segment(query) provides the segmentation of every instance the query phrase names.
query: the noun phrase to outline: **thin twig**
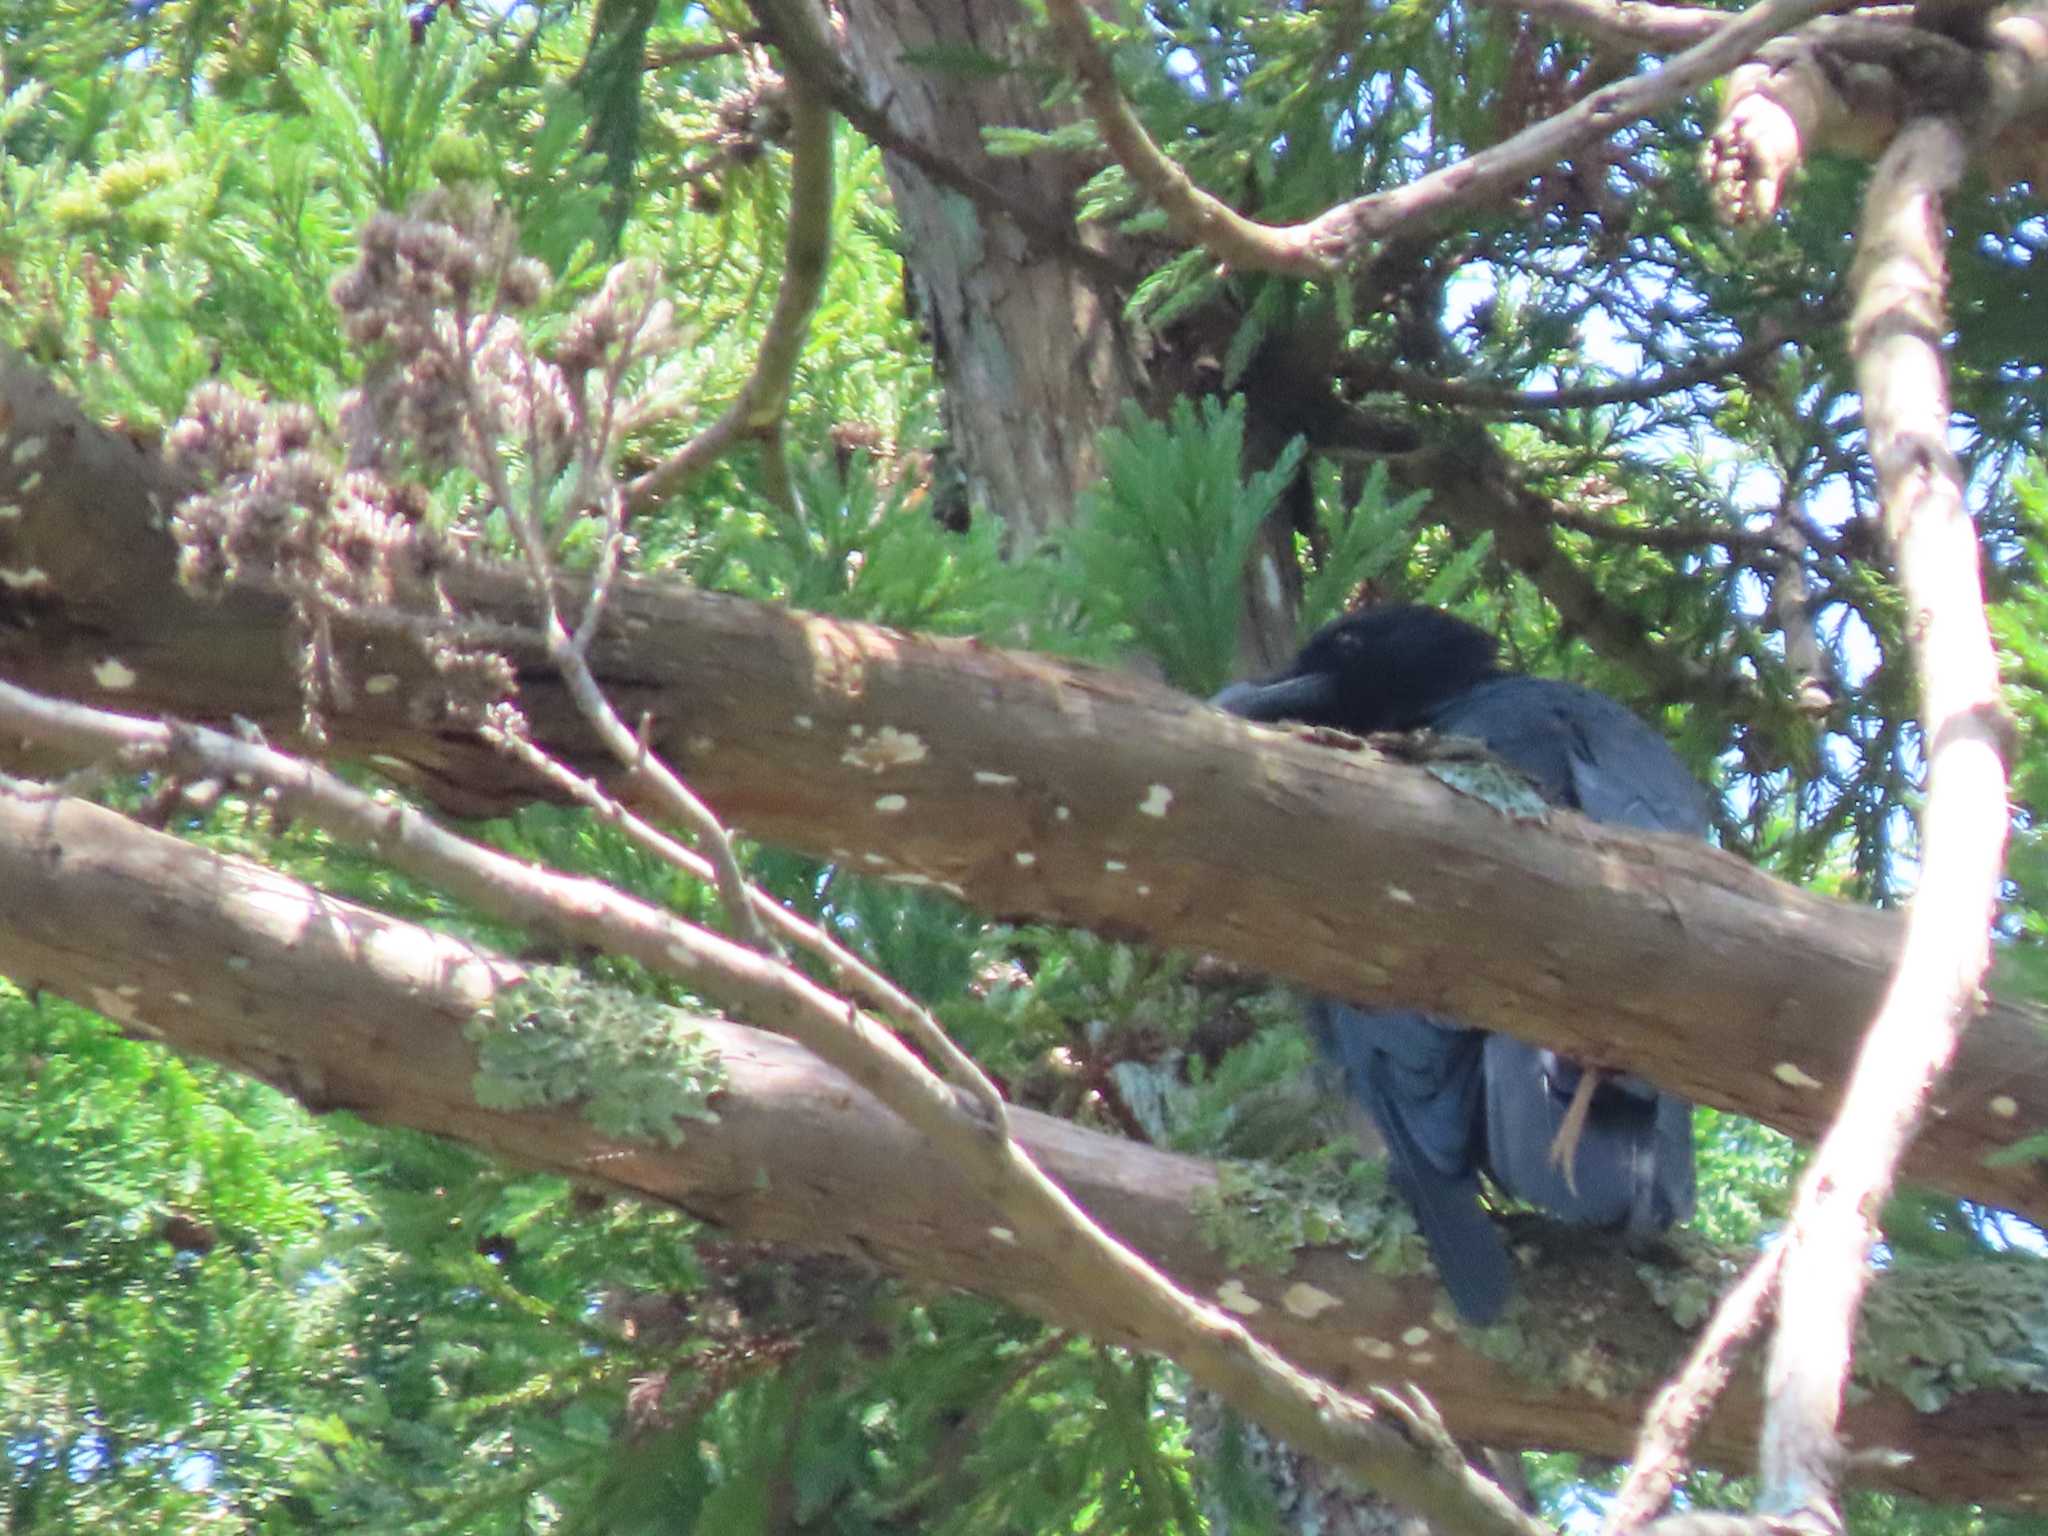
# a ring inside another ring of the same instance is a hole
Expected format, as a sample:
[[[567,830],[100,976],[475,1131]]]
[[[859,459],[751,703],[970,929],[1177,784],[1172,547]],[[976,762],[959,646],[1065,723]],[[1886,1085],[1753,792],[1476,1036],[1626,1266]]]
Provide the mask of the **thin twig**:
[[[752,892],[725,827],[713,811],[621,720],[595,677],[586,656],[551,613],[547,633],[548,652],[577,707],[605,747],[628,772],[629,778],[692,831],[708,854],[720,898],[739,938],[752,949],[770,952],[773,944],[752,900]]]
[[[1478,0],[1482,6],[1507,10],[1540,20],[1594,42],[1632,50],[1668,53],[1691,47],[1709,37],[1726,21],[1729,13],[1704,6],[1665,5],[1651,0]]]
[[[1725,1388],[1744,1342],[1761,1326],[1783,1262],[1784,1244],[1778,1243],[1759,1256],[1721,1300],[1680,1370],[1664,1387],[1645,1414],[1629,1474],[1610,1507],[1604,1529],[1608,1536],[1630,1531],[1655,1517],[1665,1506],[1687,1466],[1686,1450]]]
[[[887,1017],[918,1047],[941,1064],[947,1076],[974,1096],[993,1125],[1005,1125],[1008,1111],[999,1089],[926,1010],[892,981],[819,928],[751,884],[745,890],[756,917],[783,938],[826,964],[835,985]],[[565,792],[658,857],[702,882],[713,883],[719,877],[712,863],[621,804],[592,779],[574,772],[519,733],[487,726],[484,737],[544,780]]]
[[[594,675],[586,655],[615,576],[624,542],[625,505],[603,468],[626,376],[640,355],[629,342],[618,347],[601,377],[602,414],[591,432],[586,399],[575,399],[578,488],[598,488],[604,510],[599,565],[573,634],[560,613],[554,546],[546,535],[543,507],[553,481],[540,442],[543,388],[536,359],[525,353],[527,460],[532,467],[525,498],[518,496],[490,428],[497,414],[489,409],[472,342],[456,349],[457,376],[475,467],[514,532],[540,606],[545,647],[585,720],[631,778],[692,832],[707,851],[715,884],[738,937],[751,948],[766,951],[773,947],[726,829],[714,813],[617,715]],[[829,235],[832,176],[830,112],[798,95],[793,109],[797,123],[786,275],[753,372],[721,420],[753,425],[778,419],[788,400],[794,369],[822,281]],[[457,334],[467,339],[487,337],[506,318],[496,307],[480,319],[457,309]],[[646,333],[663,302],[650,286],[623,334],[634,339]]]
[[[601,742],[641,785],[690,828],[707,849],[721,899],[741,941],[762,952],[772,946],[751,901],[748,886],[725,828],[712,811],[623,724],[596,681],[584,650],[561,619],[552,551],[543,526],[541,500],[552,477],[545,473],[539,438],[537,362],[527,354],[529,495],[523,499],[517,494],[489,426],[497,416],[487,405],[485,389],[477,374],[474,337],[485,337],[506,318],[496,307],[481,319],[458,307],[455,327],[467,344],[456,347],[457,385],[464,397],[463,423],[472,440],[472,460],[495,504],[505,513],[527,566],[534,595],[541,605],[544,642],[575,703]],[[613,392],[626,365],[623,355],[607,378],[607,393]],[[604,587],[592,591],[591,609],[600,603]],[[607,547],[620,530],[612,525]]]
[[[749,375],[724,412],[680,448],[628,484],[624,501],[630,513],[641,509],[717,459],[740,438],[760,438],[786,410],[796,369],[824,283],[830,249],[834,176],[831,106],[806,80],[789,81],[791,182],[781,281]]]
[[[897,1038],[791,967],[591,879],[540,869],[459,837],[410,807],[382,802],[302,760],[210,730],[111,714],[0,683],[0,729],[86,757],[151,758],[221,776],[259,792],[282,814],[304,821],[507,922],[633,959],[794,1040],[855,1081],[934,1145],[994,1209],[1021,1257],[1044,1267],[1046,1285],[1088,1295],[1093,1311],[1116,1318],[1136,1346],[1176,1359],[1196,1382],[1306,1451],[1336,1464],[1462,1536],[1548,1536],[1547,1530],[1427,1434],[1427,1412],[1411,1401],[1396,1416],[1308,1377],[1218,1307],[1194,1299],[1096,1223],[1013,1139],[992,1132],[985,1119]]]
[[[1870,180],[1851,275],[1850,339],[1885,524],[1912,623],[1907,626],[1921,697],[1922,732],[1929,764],[1918,879],[1895,972],[1858,1057],[1837,1117],[1804,1176],[1788,1229],[1761,1444],[1762,1510],[1837,1531],[1838,1423],[1877,1215],[1933,1087],[1979,1006],[2008,823],[2005,718],[1982,597],[1977,537],[1965,505],[1962,468],[1946,443],[1950,411],[1942,348],[1947,329],[1944,199],[1967,163],[1963,134],[1947,119],[1922,118],[1906,125]]]
[[[1373,243],[1398,231],[1411,234],[1465,208],[1493,202],[1597,139],[1677,102],[1748,57],[1766,41],[1853,0],[1763,0],[1657,69],[1595,90],[1568,109],[1453,164],[1401,185],[1338,205],[1309,221],[1281,226],[1246,218],[1203,190],[1153,142],[1122,95],[1081,0],[1046,0],[1048,15],[1079,77],[1084,98],[1112,154],[1136,183],[1158,203],[1177,235],[1236,268],[1331,279],[1361,257]]]
[[[1427,403],[1454,405],[1485,412],[1518,415],[1649,402],[1664,395],[1689,390],[1744,371],[1796,338],[1795,329],[1771,324],[1760,336],[1735,348],[1642,378],[1596,385],[1569,386],[1546,390],[1520,390],[1462,380],[1437,378],[1400,367],[1346,369],[1347,381],[1369,388],[1386,388]]]
[[[580,501],[595,502],[604,509],[599,560],[571,643],[578,657],[587,656],[620,569],[626,548],[626,501],[610,468],[621,402],[626,396],[626,377],[639,359],[639,348],[624,343],[614,350],[603,373],[601,387],[602,412],[594,430],[574,434],[577,451],[577,490]],[[656,285],[649,284],[642,296],[641,307],[624,333],[627,337],[643,337],[667,309]],[[587,418],[587,396],[581,389],[572,396],[578,418]],[[529,414],[537,416],[539,401]]]

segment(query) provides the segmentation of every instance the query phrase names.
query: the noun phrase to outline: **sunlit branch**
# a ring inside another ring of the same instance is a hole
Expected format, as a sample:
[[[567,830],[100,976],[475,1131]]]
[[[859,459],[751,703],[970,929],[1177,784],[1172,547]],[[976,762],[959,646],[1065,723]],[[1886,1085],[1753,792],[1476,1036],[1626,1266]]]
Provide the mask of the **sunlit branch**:
[[[0,780],[0,970],[27,988],[100,1010],[122,1029],[275,1084],[315,1110],[349,1109],[367,1120],[452,1137],[513,1163],[688,1211],[740,1243],[791,1245],[813,1254],[855,1255],[917,1286],[970,1290],[1104,1343],[1144,1348],[1119,1300],[1067,1285],[989,1229],[1002,1221],[945,1151],[796,1044],[694,1009],[669,1016],[675,1034],[715,1056],[711,1123],[689,1120],[679,1144],[600,1131],[583,1103],[494,1110],[477,1102],[478,1049],[464,1026],[517,996],[527,968],[451,933],[357,906],[258,863],[173,837],[45,786]],[[1682,1284],[1707,1257],[1699,1245],[1587,1266],[1584,1238],[1539,1242],[1517,1286],[1553,1348],[1609,1367],[1581,1385],[1486,1355],[1484,1340],[1433,1327],[1425,1345],[1401,1345],[1383,1367],[1373,1355],[1427,1315],[1429,1279],[1391,1276],[1335,1247],[1296,1248],[1280,1272],[1231,1264],[1200,1214],[1219,1188],[1217,1167],[1017,1108],[1014,1131],[1033,1157],[1104,1221],[1197,1296],[1237,1280],[1257,1331],[1306,1368],[1337,1381],[1388,1368],[1420,1382],[1461,1436],[1625,1456],[1644,1398],[1629,1384],[1671,1367],[1682,1347],[1638,1277],[1653,1269]],[[1863,1446],[1892,1448],[1857,1464],[1863,1480],[1924,1497],[2023,1507],[2048,1492],[2048,1402],[2011,1380],[1921,1411],[1881,1384],[1850,1407],[1849,1430]],[[1877,1281],[1909,1292],[1891,1326],[1913,1327],[1935,1295],[1972,1319],[1998,1317],[2038,1330],[2043,1308],[2000,1282],[1977,1294],[1986,1265],[1910,1265]],[[1741,1392],[1701,1430],[1697,1459],[1733,1470],[1753,1456],[1757,1404]]]
[[[1944,200],[1967,164],[1964,136],[1948,119],[1922,118],[1908,125],[1885,154],[1869,184],[1851,275],[1850,339],[1886,530],[1913,621],[1908,627],[1929,765],[1918,874],[1898,966],[1864,1042],[1837,1117],[1803,1177],[1791,1219],[1766,1386],[1768,1397],[1760,1463],[1763,1508],[1837,1530],[1838,1424],[1877,1217],[1907,1146],[1963,1030],[1979,1010],[2008,822],[2005,751],[2010,739],[1982,597],[1977,536],[1965,506],[1963,470],[1947,442],[1950,408],[1942,349],[1947,326]]]
[[[806,920],[742,878],[741,888],[758,924],[824,962],[839,989],[890,1019],[918,1048],[943,1065],[947,1076],[974,1096],[993,1125],[1003,1123],[1007,1109],[996,1086],[916,1000],[813,923]],[[699,881],[725,887],[722,869],[625,807],[594,780],[571,771],[520,734],[493,729],[489,734],[502,749],[657,857]]]
[[[1245,218],[1200,188],[1151,140],[1117,86],[1109,60],[1093,38],[1089,16],[1079,0],[1047,0],[1047,12],[1081,80],[1083,95],[1110,150],[1134,181],[1158,203],[1176,234],[1233,267],[1313,278],[1333,278],[1367,253],[1374,243],[1396,232],[1412,232],[1467,208],[1494,203],[1579,149],[1684,98],[1754,53],[1767,40],[1833,10],[1844,9],[1851,0],[1763,0],[1657,69],[1592,91],[1572,107],[1454,164],[1405,184],[1337,205],[1309,222],[1280,226]]]
[[[1376,1391],[1370,1404],[1304,1374],[1219,1307],[1195,1300],[1095,1222],[1018,1144],[961,1098],[891,1033],[875,1028],[858,1009],[779,961],[710,933],[597,881],[541,869],[454,835],[415,810],[372,797],[302,760],[208,729],[117,716],[0,683],[0,721],[9,732],[92,756],[157,763],[258,788],[277,812],[315,826],[510,923],[630,958],[792,1038],[853,1080],[933,1143],[1001,1214],[1010,1240],[1043,1269],[1047,1285],[1085,1290],[1125,1322],[1141,1346],[1176,1359],[1197,1382],[1305,1450],[1349,1470],[1463,1536],[1546,1536],[1545,1529],[1464,1462],[1425,1406]]]
[[[1628,1532],[1659,1514],[1686,1471],[1690,1444],[1728,1384],[1744,1344],[1764,1322],[1776,1285],[1784,1249],[1775,1245],[1757,1259],[1723,1298],[1681,1369],[1660,1392],[1646,1414],[1628,1475],[1608,1511],[1605,1529],[1608,1533]]]

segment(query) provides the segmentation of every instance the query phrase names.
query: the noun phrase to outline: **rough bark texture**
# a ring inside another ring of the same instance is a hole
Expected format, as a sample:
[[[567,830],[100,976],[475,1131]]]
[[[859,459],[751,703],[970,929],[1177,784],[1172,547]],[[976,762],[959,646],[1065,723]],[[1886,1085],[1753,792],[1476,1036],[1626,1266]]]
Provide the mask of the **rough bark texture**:
[[[651,712],[657,738],[718,812],[751,835],[900,879],[947,888],[983,912],[1079,924],[1152,943],[1198,949],[1338,995],[1424,1005],[1617,1067],[1810,1139],[1825,1126],[1896,955],[1897,919],[1795,890],[1708,848],[1601,828],[1566,814],[1533,828],[1342,738],[1321,740],[1243,725],[1160,687],[963,642],[921,638],[652,583],[619,590],[596,662],[623,713]],[[112,707],[220,722],[241,716],[289,743],[298,714],[278,603],[251,592],[206,605],[175,585],[170,541],[151,523],[175,488],[147,454],[95,430],[30,370],[0,368],[0,505],[19,509],[0,523],[0,671],[23,685]],[[2048,1169],[2036,1161],[1989,1167],[1985,1159],[2048,1122],[2048,1051],[2036,1012],[1994,1000],[1972,1031],[1905,1166],[1910,1178],[2048,1222]],[[534,794],[507,761],[468,738],[418,723],[409,705],[431,674],[410,644],[358,636],[347,644],[359,677],[389,679],[329,723],[338,755],[375,759],[459,811],[502,809]],[[571,760],[602,761],[554,681],[536,670],[524,695],[540,740]],[[513,573],[454,573],[455,593],[470,612],[518,620],[531,609]],[[41,768],[9,743],[0,743],[0,766]]]
[[[1073,222],[1074,195],[1103,163],[1098,154],[995,156],[983,148],[983,128],[998,125],[1049,131],[1073,120],[1043,106],[1046,59],[1033,59],[1021,44],[1036,31],[1036,18],[1014,0],[866,0],[845,10],[846,59],[860,90],[906,141],[942,149],[946,159],[1068,238],[1064,250],[938,182],[899,153],[884,155],[895,207],[904,227],[905,262],[942,376],[949,449],[963,471],[977,515],[997,515],[1023,548],[1073,520],[1078,493],[1100,478],[1096,440],[1127,401],[1152,402],[1215,386],[1237,315],[1216,305],[1169,336],[1133,333],[1123,309],[1142,273],[1175,252]],[[1249,588],[1241,650],[1247,671],[1271,668],[1292,649],[1297,595],[1283,578],[1296,520],[1282,514],[1262,534],[1265,578]],[[1249,374],[1239,383],[1250,405],[1250,457],[1263,468],[1331,402],[1326,368],[1311,391],[1274,390]],[[1014,66],[1006,72],[976,73],[930,61],[976,54]]]
[[[885,161],[915,289],[946,387],[944,405],[951,444],[967,477],[977,514],[1000,513],[1013,536],[1028,544],[1072,518],[1075,495],[1099,476],[1093,444],[1125,399],[1142,396],[1142,372],[1120,320],[1121,293],[1101,291],[1076,268],[999,216],[984,216],[960,194],[937,185],[922,171],[893,154]],[[975,78],[972,91],[934,57],[976,55],[1022,66],[1023,15],[1012,0],[864,0],[846,10],[847,59],[867,96],[908,139],[933,147],[1022,204],[1039,208],[1054,226],[1070,223],[1072,194],[1096,167],[1080,157],[996,158],[983,152],[982,129],[990,125],[1053,127],[1040,105],[1042,78],[1034,68]]]
[[[135,1032],[211,1057],[283,1087],[312,1105],[456,1137],[510,1158],[685,1208],[742,1236],[862,1256],[909,1280],[971,1289],[1113,1342],[1130,1338],[1124,1322],[1084,1295],[1046,1290],[955,1170],[862,1091],[791,1044],[723,1020],[696,1024],[720,1050],[724,1075],[717,1126],[691,1124],[680,1148],[623,1143],[598,1134],[570,1107],[517,1114],[484,1110],[474,1099],[475,1056],[461,1026],[518,972],[459,941],[320,894],[262,866],[201,849],[75,800],[0,794],[0,973],[92,1006]],[[1553,1243],[1532,1226],[1521,1295],[1542,1326],[1492,1359],[1444,1324],[1428,1277],[1383,1275],[1335,1250],[1301,1251],[1284,1274],[1231,1268],[1203,1239],[1196,1209],[1215,1176],[1207,1165],[1017,1110],[1016,1132],[1035,1156],[1100,1218],[1198,1295],[1226,1296],[1252,1326],[1304,1366],[1347,1387],[1387,1379],[1417,1382],[1458,1432],[1503,1445],[1536,1443],[1623,1455],[1647,1394],[1683,1348],[1683,1333],[1652,1300],[1644,1277],[1674,1273],[1668,1257],[1633,1266],[1583,1237]],[[2026,1506],[2048,1494],[2048,1395],[1985,1389],[1960,1393],[1929,1414],[1877,1385],[1846,1420],[1854,1446],[1871,1452],[1864,1474],[1927,1497]],[[1758,1408],[1753,1382],[1742,1378],[1705,1431],[1702,1455],[1732,1469],[1749,1464]]]

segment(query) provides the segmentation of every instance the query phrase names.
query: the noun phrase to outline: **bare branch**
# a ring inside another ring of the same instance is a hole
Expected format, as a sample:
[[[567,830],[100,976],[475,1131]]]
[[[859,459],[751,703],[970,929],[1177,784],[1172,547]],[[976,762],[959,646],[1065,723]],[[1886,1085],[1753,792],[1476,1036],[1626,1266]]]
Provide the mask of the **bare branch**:
[[[1699,1336],[1679,1373],[1662,1389],[1645,1415],[1629,1475],[1610,1506],[1604,1528],[1608,1534],[1628,1532],[1650,1520],[1663,1509],[1686,1470],[1691,1442],[1727,1387],[1743,1344],[1761,1325],[1778,1278],[1785,1247],[1779,1243],[1760,1256],[1721,1300],[1706,1329]]]
[[[690,829],[708,853],[716,888],[739,938],[751,948],[767,952],[772,946],[754,901],[756,893],[746,880],[726,830],[715,814],[640,737],[626,727],[608,700],[584,657],[557,623],[551,622],[548,648],[570,694],[597,735],[626,772],[626,783]]]
[[[1197,187],[1150,139],[1117,88],[1110,64],[1095,42],[1081,0],[1046,0],[1049,15],[1082,81],[1083,93],[1108,146],[1127,172],[1161,207],[1178,236],[1237,268],[1314,278],[1332,278],[1363,256],[1373,243],[1395,232],[1412,233],[1467,207],[1495,202],[1582,146],[1675,103],[1754,53],[1767,40],[1825,13],[1845,8],[1852,0],[1762,0],[1656,70],[1596,89],[1571,107],[1457,163],[1397,187],[1343,203],[1304,223],[1278,227],[1245,218]]]
[[[717,1124],[690,1123],[681,1145],[625,1140],[598,1131],[576,1103],[511,1113],[476,1102],[477,1053],[463,1029],[524,971],[463,940],[339,900],[265,866],[174,838],[65,796],[0,790],[0,974],[100,1011],[133,1036],[158,1039],[280,1086],[317,1110],[348,1109],[370,1120],[457,1138],[508,1160],[688,1211],[740,1238],[857,1256],[915,1284],[967,1289],[1107,1343],[1149,1348],[1119,1298],[1065,1285],[994,1232],[1007,1224],[946,1153],[799,1045],[720,1018],[684,1016],[677,1025],[718,1055]],[[1518,1294],[1543,1327],[1533,1358],[1483,1353],[1488,1342],[1439,1323],[1434,1280],[1359,1263],[1341,1246],[1299,1250],[1280,1273],[1230,1262],[1195,1214],[1217,1199],[1216,1168],[1019,1108],[1012,1115],[1022,1145],[1092,1212],[1198,1296],[1227,1292],[1259,1307],[1246,1322],[1299,1364],[1342,1386],[1394,1374],[1423,1388],[1457,1434],[1501,1445],[1534,1444],[1626,1456],[1647,1385],[1680,1359],[1685,1340],[1640,1278],[1654,1272],[1683,1285],[1715,1256],[1589,1254],[1589,1236],[1520,1223]],[[1880,1382],[1851,1406],[1846,1427],[1860,1445],[1907,1453],[1859,1460],[1858,1479],[1923,1497],[2018,1507],[2048,1496],[2048,1399],[2019,1381],[1975,1388],[1926,1413]],[[1752,1464],[1759,1402],[1746,1371],[1696,1445],[1700,1461],[1733,1470]],[[1984,1265],[1920,1267],[1921,1292],[1892,1316],[1915,1320],[1933,1295],[1954,1306]],[[2044,1304],[1999,1293],[1996,1314],[2037,1331]],[[1887,1290],[1915,1280],[1895,1271],[1877,1281],[1873,1311]],[[1594,1368],[1558,1378],[1559,1359]]]
[[[1986,142],[1985,167],[1995,182],[2003,186],[2029,180],[2037,191],[2048,182],[2048,125],[2041,120],[2048,111],[2048,8],[2036,5],[1995,14],[1989,25],[1985,72],[1988,90],[1972,128]]]
[[[1921,114],[1953,114],[1995,185],[2048,178],[2048,12],[2038,7],[1997,12],[1977,36],[1964,40],[1907,23],[1913,13],[1886,6],[1849,17],[1824,17],[1765,45],[1731,77],[1719,122],[1703,153],[1719,214],[1729,222],[1758,222],[1780,207],[1792,173],[1817,151],[1874,159],[1911,117]]]
[[[633,480],[624,490],[628,509],[639,509],[712,463],[742,437],[760,437],[779,421],[787,405],[797,364],[823,287],[830,245],[834,177],[831,108],[806,82],[790,81],[791,137],[791,183],[782,268],[777,297],[755,355],[752,371],[724,412],[671,455]]]
[[[1837,75],[1807,36],[1777,39],[1733,72],[1723,99],[1719,119],[1702,150],[1703,169],[1718,218],[1731,225],[1760,224],[1772,217],[1781,205],[1793,174],[1828,136],[1829,129],[1858,121],[1838,85]],[[1886,116],[1873,127],[1865,152],[1874,153],[1894,124]],[[1875,84],[1889,83],[1880,72]]]
[[[1829,1529],[1840,1529],[1835,1503],[1840,1457],[1837,1429],[1877,1214],[1905,1150],[1964,1028],[1982,1007],[1979,986],[1991,959],[1989,937],[2008,826],[2005,750],[2010,734],[1982,601],[1977,536],[1963,501],[1964,475],[1947,442],[1949,404],[1942,350],[1947,321],[1944,198],[1965,170],[1967,144],[1953,122],[1929,118],[1910,123],[1886,152],[1870,182],[1852,272],[1851,344],[1887,533],[1914,622],[1909,625],[1929,767],[1919,870],[1897,970],[1870,1029],[1838,1115],[1802,1180],[1792,1217],[1768,1376],[1761,1507]]]
[[[1111,63],[1093,39],[1091,15],[1078,0],[1047,0],[1047,15],[1079,77],[1083,98],[1113,156],[1164,211],[1177,235],[1235,268],[1310,277],[1335,275],[1338,266],[1316,256],[1302,233],[1309,225],[1273,226],[1243,216],[1200,188],[1155,144],[1117,86]]]
[[[1545,390],[1521,390],[1456,379],[1437,378],[1400,367],[1354,367],[1344,369],[1345,380],[1360,388],[1388,388],[1416,400],[1509,415],[1531,415],[1545,412],[1642,403],[1744,372],[1800,335],[1800,328],[1773,324],[1760,335],[1732,349],[1645,378],[1594,385],[1578,385]]]
[[[1547,827],[1525,827],[1371,752],[1243,726],[1157,685],[964,641],[902,633],[635,577],[621,581],[590,655],[594,671],[628,718],[655,717],[653,743],[747,837],[949,892],[980,911],[1090,927],[1144,943],[1202,951],[1336,995],[1396,999],[1603,1062],[1808,1139],[1828,1125],[1899,950],[1900,917],[1802,892],[1715,851],[1555,816]],[[40,575],[13,599],[35,624],[0,627],[0,673],[27,686],[124,708],[292,730],[299,700],[283,639],[290,603],[253,584],[208,602],[183,588],[158,514],[191,488],[155,456],[92,424],[37,371],[0,353],[1,473],[14,473],[0,544],[8,568]],[[1997,997],[1970,1034],[1906,1163],[1913,1179],[2048,1222],[2048,1164],[1998,1155],[2048,1121],[2048,1084],[2037,1012]],[[371,760],[459,815],[499,814],[550,792],[492,748],[418,717],[410,702],[439,685],[417,644],[354,613],[339,641],[378,685],[328,721],[338,760]],[[536,743],[587,773],[610,761],[545,661],[525,573],[468,561],[441,573],[466,635],[515,659]],[[0,734],[0,764],[42,774],[77,765]],[[888,727],[922,752],[879,768],[851,749]],[[1489,943],[1475,950],[1467,939],[1472,910],[1489,913]],[[1459,496],[1491,496],[1466,470]]]
[[[991,1125],[1004,1126],[1008,1110],[998,1088],[925,1009],[898,986],[830,936],[740,877],[740,889],[760,924],[823,961],[838,987],[886,1016],[921,1049],[943,1066],[947,1076],[974,1096]],[[727,877],[723,864],[703,858],[629,810],[592,780],[572,772],[518,733],[492,728],[491,739],[546,780],[676,868],[725,892]],[[731,848],[720,827],[720,845],[725,860],[731,860]]]
[[[591,880],[540,870],[456,836],[409,808],[383,803],[300,760],[205,728],[164,725],[100,712],[0,683],[0,719],[12,733],[99,756],[170,762],[257,787],[283,813],[362,848],[503,920],[629,957],[793,1038],[856,1082],[933,1143],[1000,1212],[1011,1241],[1039,1262],[1053,1286],[1087,1290],[1126,1318],[1146,1347],[1175,1359],[1202,1385],[1311,1454],[1333,1461],[1453,1530],[1473,1536],[1545,1536],[1542,1528],[1463,1461],[1448,1462],[1413,1429],[1303,1374],[1221,1308],[1192,1298],[1100,1226],[1011,1139],[974,1112],[891,1034],[873,1028],[858,1011],[788,967]]]

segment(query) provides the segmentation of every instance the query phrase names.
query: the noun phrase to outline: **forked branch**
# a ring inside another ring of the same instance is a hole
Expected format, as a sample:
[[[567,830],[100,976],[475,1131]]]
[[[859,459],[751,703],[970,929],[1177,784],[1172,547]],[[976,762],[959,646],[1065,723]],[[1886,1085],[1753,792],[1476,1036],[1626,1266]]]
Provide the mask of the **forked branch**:
[[[1770,39],[1828,12],[1845,8],[1850,0],[1763,0],[1655,70],[1596,89],[1570,108],[1449,166],[1403,185],[1350,200],[1300,224],[1272,225],[1245,217],[1202,189],[1150,138],[1116,83],[1112,66],[1093,35],[1091,16],[1079,0],[1047,0],[1047,13],[1081,82],[1082,94],[1107,145],[1126,172],[1164,211],[1177,236],[1233,267],[1311,278],[1332,279],[1366,256],[1376,243],[1395,233],[1413,234],[1468,208],[1492,204],[1586,145],[1675,103],[1743,61]]]

